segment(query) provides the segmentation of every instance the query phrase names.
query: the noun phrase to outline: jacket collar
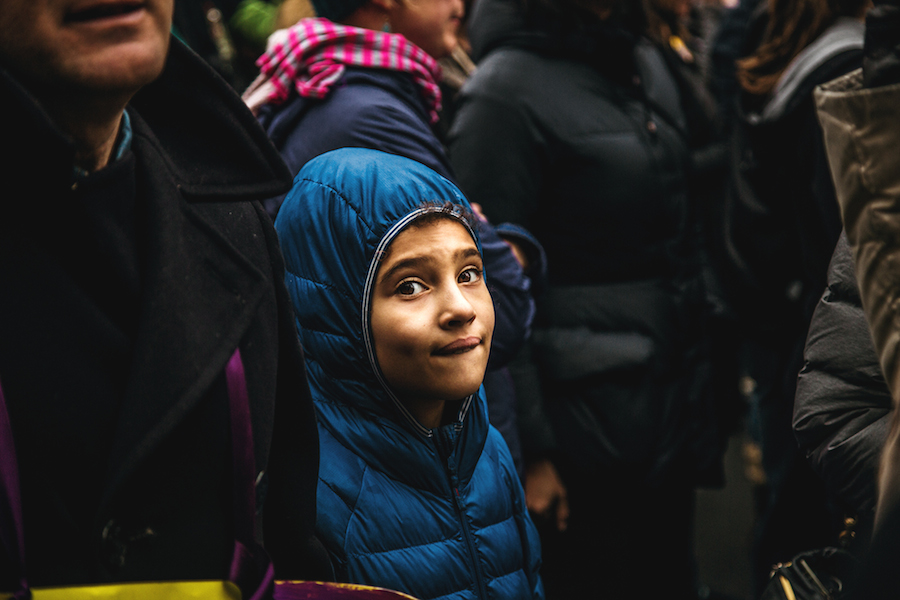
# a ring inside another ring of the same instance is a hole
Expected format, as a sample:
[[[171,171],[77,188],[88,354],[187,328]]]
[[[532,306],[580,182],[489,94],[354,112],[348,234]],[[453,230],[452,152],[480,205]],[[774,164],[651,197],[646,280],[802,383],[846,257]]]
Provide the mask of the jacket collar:
[[[290,187],[291,175],[259,125],[231,88],[185,47],[175,41],[163,76],[136,95],[132,102],[134,140],[133,149],[141,166],[139,188],[147,191],[145,219],[148,233],[140,325],[136,340],[131,372],[112,449],[104,505],[141,461],[180,423],[222,374],[226,362],[253,323],[260,302],[273,284],[271,275],[261,271],[234,240],[241,233],[224,231],[221,223],[213,222],[202,203],[256,199],[282,193]]]
[[[218,199],[262,199],[284,193],[290,187],[292,175],[264,131],[239,97],[223,79],[190,50],[174,38],[165,70],[158,80],[142,89],[130,102],[146,122],[163,148],[172,174],[184,193],[193,199],[212,197]]]
[[[447,489],[449,468],[459,485],[466,485],[472,478],[490,434],[486,400],[482,389],[471,397],[470,405],[457,423],[445,425],[434,430],[431,436],[412,435],[399,421],[362,412],[354,405],[331,401],[320,398],[316,400],[317,422],[323,437],[332,437],[344,448],[363,460],[367,465],[397,481],[415,488],[441,494]],[[326,453],[321,454],[320,477],[329,482],[339,479],[346,474],[346,460],[341,453]]]
[[[204,206],[185,201],[172,174],[161,165],[172,166],[146,122],[136,115],[134,121],[135,144],[133,148],[138,164],[147,168],[139,175],[138,188],[149,191],[144,200],[147,233],[140,323],[135,343],[131,369],[111,453],[104,504],[133,470],[186,416],[206,394],[221,375],[228,359],[252,325],[262,299],[273,284],[271,275],[265,273],[233,243],[228,233],[208,217]]]
[[[12,176],[30,179],[39,190],[62,190],[71,186],[74,175],[73,168],[75,151],[73,142],[60,131],[30,93],[0,64],[0,139],[4,139],[4,145],[12,150],[0,164],[0,172],[7,181]],[[7,204],[4,209],[13,209]]]
[[[292,177],[280,156],[250,112],[226,82],[193,52],[173,37],[163,75],[134,95],[130,106],[141,115],[165,151],[165,159],[172,175],[185,194],[197,200],[213,196],[218,199],[261,199],[281,194],[289,189]],[[52,120],[23,85],[0,65],[0,137],[17,151],[0,166],[0,173],[34,176],[44,190],[51,191],[71,186],[73,177],[74,144],[70,138],[56,127]]]

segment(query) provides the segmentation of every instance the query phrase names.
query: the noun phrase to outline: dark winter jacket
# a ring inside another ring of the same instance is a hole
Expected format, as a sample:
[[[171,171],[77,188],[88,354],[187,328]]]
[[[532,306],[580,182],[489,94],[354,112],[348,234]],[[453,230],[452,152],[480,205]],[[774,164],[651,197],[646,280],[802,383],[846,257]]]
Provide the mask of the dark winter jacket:
[[[195,56],[174,40],[163,76],[140,91],[128,107],[133,131],[132,149],[114,163],[80,180],[73,180],[74,147],[12,76],[0,70],[0,134],[11,151],[0,165],[4,181],[28,193],[5,194],[0,209],[0,376],[15,439],[22,492],[28,581],[33,586],[133,581],[227,578],[233,551],[232,472],[224,366],[236,348],[241,349],[248,385],[257,471],[262,475],[256,491],[266,514],[265,542],[282,578],[324,577],[310,567],[318,451],[314,414],[283,276],[283,266],[271,221],[254,201],[282,191],[291,179],[278,155],[240,99]],[[10,561],[0,548],[0,589],[9,589]]]
[[[834,493],[854,511],[869,512],[874,511],[876,496],[876,480],[880,454],[888,435],[892,405],[890,393],[884,380],[862,307],[852,257],[846,236],[841,235],[828,272],[828,286],[813,315],[805,348],[805,364],[799,375],[794,405],[793,426],[799,447],[809,458],[814,469]]]
[[[462,401],[456,422],[429,430],[413,418],[382,380],[370,334],[369,298],[380,255],[427,200],[468,205],[456,187],[432,170],[408,159],[366,149],[342,149],[317,157],[302,169],[275,222],[286,260],[286,281],[295,305],[301,342],[308,353],[310,384],[319,419],[321,454],[317,533],[331,554],[339,579],[397,589],[422,598],[541,598],[543,594],[538,574],[540,545],[524,504],[524,494],[505,443],[488,421],[483,390]]]
[[[803,340],[813,308],[825,289],[827,268],[841,230],[840,217],[812,97],[814,87],[858,67],[862,61],[863,23],[856,19],[840,18],[797,56],[785,71],[772,95],[761,103],[759,98],[744,93],[733,138],[732,180],[734,185],[726,228],[729,236],[727,252],[731,263],[729,274],[736,276],[727,283],[734,304],[752,332]]]
[[[895,83],[871,88],[863,87],[863,70],[857,70],[831,82],[816,91],[818,115],[822,124],[842,216],[855,265],[861,300],[882,372],[896,404],[898,396],[898,342],[896,323],[898,276],[896,268],[897,245],[896,198],[898,172],[895,148],[898,140],[895,117],[899,85]],[[884,448],[879,474],[876,525],[897,507],[900,497],[900,477],[897,414],[894,410],[889,436]],[[895,49],[875,44],[870,47],[867,37],[866,58],[877,58],[884,52],[896,55]],[[882,26],[894,27],[898,12],[891,9],[889,19],[875,21]],[[878,61],[863,64],[868,76],[879,75]],[[881,74],[889,77],[894,60],[884,59],[887,70]],[[878,18],[887,14],[879,11]],[[877,67],[869,72],[867,66]]]
[[[861,299],[877,356],[894,401],[899,397],[897,312],[900,283],[896,267],[898,255],[897,190],[900,167],[896,150],[898,141],[896,112],[900,89],[900,60],[898,40],[900,9],[895,2],[879,3],[867,13],[863,68],[830,82],[815,91],[817,110],[822,127],[846,233],[855,264]],[[900,581],[897,565],[900,524],[900,451],[898,420],[900,413],[893,411],[889,435],[883,451],[879,470],[876,531],[869,551],[848,596],[855,600],[881,600],[893,597]]]
[[[428,114],[418,86],[409,74],[395,71],[348,66],[325,99],[302,98],[295,93],[282,105],[266,105],[260,109],[259,120],[280,152],[292,173],[296,174],[305,163],[319,154],[343,147],[371,148],[417,160],[452,180],[450,165],[440,141],[430,127]],[[267,201],[263,204],[274,218],[284,195]]]
[[[642,482],[657,483],[674,474],[674,463],[697,465],[704,460],[690,458],[689,441],[703,438],[691,425],[702,421],[706,395],[703,352],[703,302],[695,209],[689,196],[690,142],[678,84],[659,49],[615,21],[586,24],[580,32],[552,19],[530,23],[507,0],[485,0],[476,10],[470,31],[480,66],[462,90],[456,119],[450,134],[450,152],[458,178],[472,201],[481,203],[489,219],[519,223],[532,231],[547,251],[549,289],[540,308],[535,334],[536,355],[541,368],[545,407],[556,432],[559,449],[582,468],[615,470]]]

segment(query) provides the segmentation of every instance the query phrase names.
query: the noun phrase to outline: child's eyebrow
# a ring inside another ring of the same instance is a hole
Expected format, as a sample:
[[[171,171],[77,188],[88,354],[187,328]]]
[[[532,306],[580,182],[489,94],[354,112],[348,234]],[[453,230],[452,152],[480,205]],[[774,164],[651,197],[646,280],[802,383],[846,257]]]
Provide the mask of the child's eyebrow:
[[[379,282],[383,282],[391,278],[396,272],[406,268],[411,268],[425,265],[434,262],[434,260],[431,256],[425,255],[420,256],[410,257],[399,261],[386,271],[380,279]]]
[[[435,260],[431,255],[423,255],[402,259],[388,269],[379,279],[379,284],[387,280],[391,279],[394,274],[402,269],[420,267],[435,262]],[[469,247],[457,251],[454,255],[454,259],[457,260],[473,257],[481,258],[480,252],[474,247]]]
[[[455,254],[457,259],[462,258],[476,257],[481,258],[480,252],[474,247],[470,247],[459,251]]]

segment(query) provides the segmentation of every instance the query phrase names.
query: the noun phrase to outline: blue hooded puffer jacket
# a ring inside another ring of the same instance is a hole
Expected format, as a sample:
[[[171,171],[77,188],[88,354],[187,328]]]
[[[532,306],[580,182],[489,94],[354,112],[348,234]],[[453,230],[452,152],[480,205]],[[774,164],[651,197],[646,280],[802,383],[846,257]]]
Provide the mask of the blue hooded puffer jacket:
[[[457,422],[432,430],[424,428],[405,410],[382,381],[370,336],[368,302],[380,255],[413,218],[449,201],[468,207],[467,201],[451,182],[414,160],[367,149],[342,148],[316,157],[301,170],[275,222],[286,263],[286,281],[296,311],[300,340],[306,353],[310,385],[317,412],[320,436],[317,534],[330,552],[339,580],[397,589],[421,598],[484,599],[543,598],[543,589],[538,574],[540,554],[538,535],[525,509],[524,495],[508,449],[500,434],[489,424],[483,390],[462,402]]]

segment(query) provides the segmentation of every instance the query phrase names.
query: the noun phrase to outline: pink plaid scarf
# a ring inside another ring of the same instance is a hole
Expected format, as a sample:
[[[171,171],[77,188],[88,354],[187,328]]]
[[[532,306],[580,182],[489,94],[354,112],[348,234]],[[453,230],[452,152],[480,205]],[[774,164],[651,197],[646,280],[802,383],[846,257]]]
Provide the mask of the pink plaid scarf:
[[[437,121],[441,103],[441,93],[437,82],[440,77],[440,68],[436,60],[401,35],[336,24],[324,18],[306,18],[280,34],[280,40],[270,44],[270,48],[256,61],[261,74],[244,94],[244,100],[255,114],[263,104],[278,104],[285,101],[293,88],[303,97],[324,98],[343,73],[346,65],[395,70],[411,74],[428,106],[432,125]]]

